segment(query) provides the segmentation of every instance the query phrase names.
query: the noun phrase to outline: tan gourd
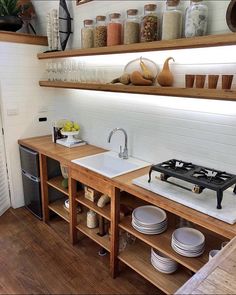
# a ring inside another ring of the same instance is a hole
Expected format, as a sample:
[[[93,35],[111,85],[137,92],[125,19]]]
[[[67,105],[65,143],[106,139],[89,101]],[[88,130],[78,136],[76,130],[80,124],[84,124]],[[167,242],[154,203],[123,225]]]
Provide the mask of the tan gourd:
[[[157,83],[158,81],[159,85],[164,87],[171,86],[173,85],[174,79],[173,75],[170,70],[169,67],[169,61],[171,60],[175,61],[174,60],[172,57],[168,57],[164,63],[162,71],[160,73],[157,78]]]
[[[147,79],[143,78],[142,74],[138,71],[134,71],[130,76],[131,83],[134,85],[141,86],[150,86],[154,83],[152,81]]]

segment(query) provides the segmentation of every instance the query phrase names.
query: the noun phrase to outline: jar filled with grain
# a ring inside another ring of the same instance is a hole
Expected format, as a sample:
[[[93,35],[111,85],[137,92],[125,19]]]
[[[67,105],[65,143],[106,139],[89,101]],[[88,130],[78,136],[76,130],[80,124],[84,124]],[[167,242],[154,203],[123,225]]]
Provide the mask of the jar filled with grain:
[[[107,31],[106,20],[106,16],[97,16],[96,19],[96,23],[94,31],[94,47],[103,47],[107,45]]]
[[[208,15],[208,8],[206,4],[202,3],[202,0],[192,0],[190,5],[187,9],[186,11],[185,24],[185,37],[189,37],[202,36],[206,35],[207,31]]]
[[[140,24],[138,14],[138,10],[136,9],[130,9],[128,10],[127,11],[127,17],[124,23],[124,44],[130,44],[137,43],[139,42],[140,30]]]
[[[122,24],[121,17],[120,13],[111,13],[113,14],[109,14],[109,21],[107,27],[107,46],[119,45],[122,44]]]
[[[89,19],[85,20],[84,21],[84,26],[81,30],[81,47],[85,49],[88,48],[93,48],[94,46],[94,24],[93,20]]]
[[[167,0],[166,4],[166,8],[163,14],[162,23],[162,40],[168,40],[181,38],[182,34],[182,12],[179,8],[179,6],[180,0]]]
[[[148,4],[144,6],[144,15],[142,19],[141,24],[140,41],[143,42],[149,42],[158,40],[159,38],[160,25],[158,17],[156,11],[157,6],[154,4]]]

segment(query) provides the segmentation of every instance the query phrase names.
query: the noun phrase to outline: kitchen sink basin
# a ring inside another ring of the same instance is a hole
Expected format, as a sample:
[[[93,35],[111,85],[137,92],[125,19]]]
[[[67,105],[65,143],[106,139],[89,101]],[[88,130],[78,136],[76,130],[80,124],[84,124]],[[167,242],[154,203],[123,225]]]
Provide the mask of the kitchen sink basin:
[[[142,168],[150,165],[150,163],[134,158],[130,157],[127,159],[123,159],[119,158],[118,153],[110,151],[102,153],[73,160],[72,161],[72,162],[96,172],[109,178],[111,178]]]

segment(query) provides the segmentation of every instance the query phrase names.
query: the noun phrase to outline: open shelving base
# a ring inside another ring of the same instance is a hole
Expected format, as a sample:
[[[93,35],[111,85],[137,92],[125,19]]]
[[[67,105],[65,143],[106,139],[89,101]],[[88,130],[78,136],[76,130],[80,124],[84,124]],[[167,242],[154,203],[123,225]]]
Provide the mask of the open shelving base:
[[[236,91],[232,90],[228,90],[199,88],[183,88],[169,87],[147,86],[141,86],[114,84],[85,83],[79,83],[56,81],[40,81],[39,84],[42,87],[62,88],[67,89],[72,89],[89,90],[96,91],[115,92],[128,93],[139,94],[167,96],[184,97],[203,99],[223,100],[230,101],[236,101]]]
[[[164,292],[168,294],[174,294],[191,276],[188,271],[181,267],[173,274],[164,274],[159,272],[152,266],[150,261],[151,253],[151,248],[144,243],[135,240],[135,244],[127,246],[124,251],[119,254],[118,258],[124,263],[134,270]]]

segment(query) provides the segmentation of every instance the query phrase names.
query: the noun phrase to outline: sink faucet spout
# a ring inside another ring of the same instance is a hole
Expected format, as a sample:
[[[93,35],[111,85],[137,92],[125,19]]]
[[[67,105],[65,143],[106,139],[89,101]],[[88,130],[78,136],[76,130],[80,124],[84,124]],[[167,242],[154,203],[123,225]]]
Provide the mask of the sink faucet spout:
[[[108,143],[110,143],[111,139],[111,138],[115,132],[116,133],[118,131],[124,132],[123,133],[125,137],[125,143],[123,151],[122,152],[122,148],[120,145],[120,150],[119,157],[124,159],[128,159],[128,149],[127,145],[128,141],[128,137],[126,131],[122,128],[117,128],[113,129],[110,133],[108,137]]]

